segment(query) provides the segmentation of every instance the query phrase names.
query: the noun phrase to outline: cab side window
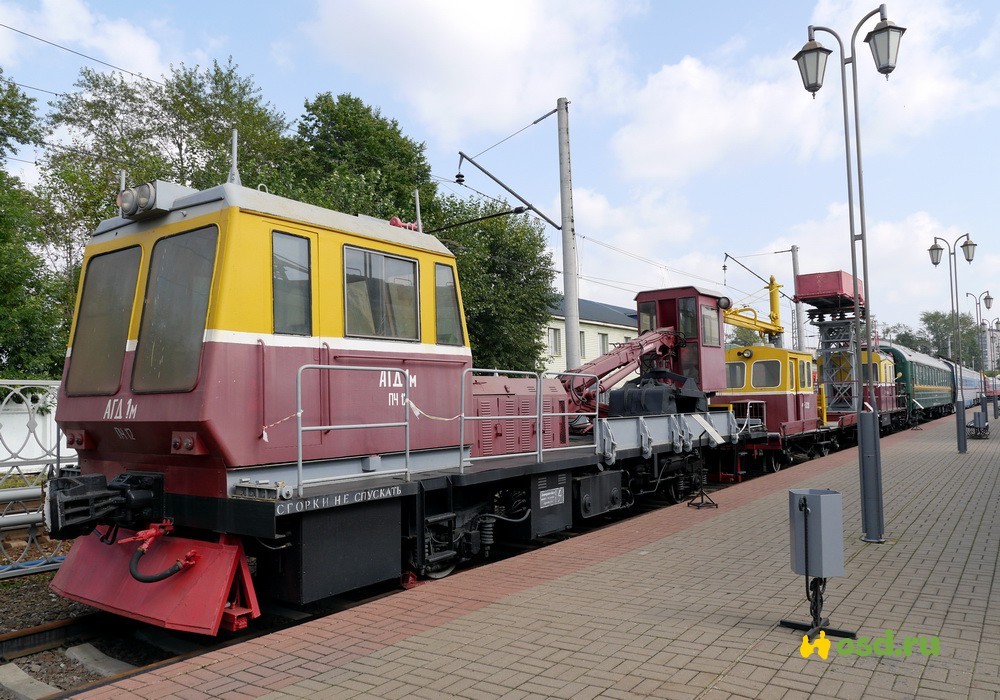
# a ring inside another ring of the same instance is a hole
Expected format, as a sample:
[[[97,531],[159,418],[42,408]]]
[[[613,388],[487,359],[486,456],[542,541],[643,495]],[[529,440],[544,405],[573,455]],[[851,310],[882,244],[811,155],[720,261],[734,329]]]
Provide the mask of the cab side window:
[[[464,341],[459,310],[457,287],[455,279],[454,268],[438,263],[435,266],[435,281],[436,339],[438,344],[453,345],[462,345]]]
[[[417,281],[417,261],[366,250],[345,246],[344,257],[345,302],[346,306],[345,331],[348,336],[361,336],[408,340],[419,340]]]
[[[273,327],[276,334],[312,335],[310,241],[305,238],[279,232],[272,232]]]

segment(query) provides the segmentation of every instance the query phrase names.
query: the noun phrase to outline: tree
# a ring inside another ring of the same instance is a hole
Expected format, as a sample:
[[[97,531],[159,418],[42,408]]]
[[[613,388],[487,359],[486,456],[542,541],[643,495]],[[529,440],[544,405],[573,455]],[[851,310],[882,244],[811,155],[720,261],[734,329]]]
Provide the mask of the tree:
[[[726,333],[726,346],[739,347],[761,345],[766,343],[758,332],[743,327],[735,326],[730,326],[730,330]]]
[[[117,215],[114,196],[120,185],[120,171],[125,170],[129,185],[161,178],[202,189],[226,182],[229,173],[231,129],[239,130],[239,166],[243,182],[274,186],[284,184],[280,167],[290,151],[291,141],[282,133],[289,127],[285,118],[264,101],[251,79],[240,76],[232,61],[223,66],[216,62],[208,69],[178,67],[160,81],[137,81],[117,73],[103,73],[83,68],[73,91],[54,101],[48,124],[67,133],[65,144],[50,148],[42,161],[41,181],[36,191],[42,204],[43,248],[51,268],[57,272],[61,287],[60,300],[65,317],[71,316],[82,254],[91,232],[101,220]]]
[[[19,145],[38,144],[44,136],[35,114],[34,101],[23,93],[14,82],[4,76],[3,68],[0,66],[0,162],[5,161],[7,157],[17,152]]]
[[[33,210],[36,202],[20,181],[0,168],[0,377],[7,379],[54,378],[60,374],[65,351],[65,338],[56,307],[53,303],[51,281],[41,260],[35,254],[32,247],[39,237],[39,224]],[[4,77],[0,68],[0,164],[21,145],[39,143],[43,137],[43,130],[36,117],[33,100],[22,93],[15,84]]]
[[[557,298],[552,289],[554,274],[551,257],[547,250],[543,226],[527,215],[495,217],[446,229],[436,234],[456,255],[475,367],[536,371],[544,366],[545,345],[543,331],[550,317],[550,310]],[[448,226],[511,210],[507,203],[446,197],[440,201],[440,214],[433,224],[437,227]]]
[[[955,316],[950,313],[931,311],[923,311],[920,318],[933,352],[951,358],[957,358],[959,347],[955,339],[960,336],[962,365],[981,367],[982,357],[979,335],[980,331],[973,317],[967,313],[960,313],[958,317],[959,335],[955,333]]]
[[[925,329],[915,330],[907,324],[898,323],[889,325],[884,328],[883,336],[889,341],[910,349],[927,354],[933,354],[936,352],[932,348],[932,343]]]
[[[38,223],[32,210],[32,197],[22,187],[17,179],[0,170],[0,377],[7,379],[50,379],[60,377],[66,346],[66,325],[54,297],[56,289],[43,263],[31,250],[30,242],[37,234]]]
[[[423,218],[434,218],[436,211],[436,186],[431,179],[431,170],[424,153],[425,146],[404,135],[397,121],[383,117],[379,109],[371,107],[350,94],[341,94],[335,98],[329,93],[324,93],[305,103],[305,113],[300,120],[296,140],[296,157],[292,163],[299,197],[323,206],[351,213],[362,213],[386,219],[396,216],[412,221],[417,216],[413,192],[419,190]]]

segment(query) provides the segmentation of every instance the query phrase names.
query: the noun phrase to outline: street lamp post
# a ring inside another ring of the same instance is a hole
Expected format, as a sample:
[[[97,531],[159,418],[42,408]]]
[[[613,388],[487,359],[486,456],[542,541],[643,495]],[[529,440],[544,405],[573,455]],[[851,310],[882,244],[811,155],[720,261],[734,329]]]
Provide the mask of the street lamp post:
[[[987,347],[985,338],[986,334],[982,318],[981,301],[988,311],[993,304],[993,299],[988,290],[978,295],[967,292],[966,296],[972,297],[975,301],[976,307],[976,316],[977,332],[983,333],[979,336],[979,341],[981,356],[980,368],[982,393],[980,402],[981,406],[981,411],[984,415],[988,414],[986,396],[987,392],[985,372],[986,366]]]
[[[964,391],[962,383],[961,346],[959,328],[958,303],[960,298],[958,290],[957,273],[957,248],[961,248],[963,254],[968,263],[972,262],[977,244],[972,241],[970,236],[967,232],[950,244],[947,240],[935,237],[932,245],[928,250],[933,265],[937,266],[941,261],[943,253],[946,248],[940,244],[944,243],[947,247],[949,258],[949,288],[951,300],[951,311],[954,321],[956,340],[956,387],[955,402],[957,449],[960,454],[966,453],[967,449],[965,418]],[[965,242],[959,247],[958,243],[964,238]]]
[[[863,542],[884,543],[884,528],[878,410],[875,398],[876,370],[872,338],[870,280],[868,266],[858,93],[857,65],[854,48],[857,36],[863,24],[878,12],[880,21],[864,40],[871,48],[878,72],[887,76],[895,69],[900,39],[905,30],[887,19],[887,7],[883,4],[860,19],[851,37],[850,56],[845,56],[844,42],[834,30],[821,26],[809,26],[807,42],[794,58],[798,65],[805,89],[814,95],[822,87],[827,58],[832,52],[815,40],[815,32],[826,32],[835,38],[840,48],[843,110],[852,268],[854,283],[854,335],[860,344],[861,334],[856,244],[860,241],[865,303],[865,337],[870,364],[867,381],[871,407],[869,412],[863,412],[864,389],[860,391],[860,400],[856,401],[861,486]],[[860,234],[856,234],[853,195],[854,174],[852,170],[846,68],[848,62],[852,69],[853,101],[854,113]],[[859,383],[865,381],[859,372]]]
[[[990,359],[990,368],[995,372],[1000,369],[1000,324],[1000,318],[990,320],[984,319],[983,324],[983,329],[986,335],[987,342],[988,356]],[[995,375],[989,378],[990,394],[991,394],[990,401],[993,405],[993,418],[1000,418],[1000,395],[998,395],[998,381]]]

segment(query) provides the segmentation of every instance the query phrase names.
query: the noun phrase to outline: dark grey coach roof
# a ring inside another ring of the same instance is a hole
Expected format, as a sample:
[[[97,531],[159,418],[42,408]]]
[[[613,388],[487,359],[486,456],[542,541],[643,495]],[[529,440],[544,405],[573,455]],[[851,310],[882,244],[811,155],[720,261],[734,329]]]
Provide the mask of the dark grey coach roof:
[[[585,321],[637,328],[636,313],[634,309],[626,308],[589,300],[579,299],[579,311],[580,319]],[[550,311],[555,316],[565,318],[564,299],[560,296],[557,303],[551,307]]]

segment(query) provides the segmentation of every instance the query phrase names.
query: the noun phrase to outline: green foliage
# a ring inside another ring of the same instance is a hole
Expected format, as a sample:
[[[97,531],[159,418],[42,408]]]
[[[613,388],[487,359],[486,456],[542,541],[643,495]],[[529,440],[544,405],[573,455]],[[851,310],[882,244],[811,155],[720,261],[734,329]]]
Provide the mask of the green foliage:
[[[349,94],[341,94],[335,98],[329,93],[324,93],[305,103],[305,113],[300,120],[295,141],[296,153],[292,166],[299,198],[348,213],[362,213],[386,219],[396,216],[411,221],[416,217],[414,190],[419,190],[423,218],[434,218],[436,211],[436,186],[431,180],[431,172],[424,153],[425,146],[405,136],[396,120],[383,117],[378,109]]]
[[[921,328],[916,330],[906,324],[898,323],[900,324],[892,324],[885,327],[882,334],[885,339],[916,351],[931,355],[936,354],[936,349],[932,348],[932,342],[925,330]]]
[[[883,336],[898,344],[926,354],[954,359],[958,357],[959,344],[956,337],[955,315],[949,312],[925,311],[920,314],[921,326],[918,330],[904,324],[894,324],[886,327]],[[964,366],[978,368],[982,367],[981,331],[971,314],[961,312],[958,316],[961,341],[961,359]]]
[[[955,325],[956,317],[950,313],[934,311],[923,311],[920,317],[924,332],[929,340],[929,344],[936,354],[956,359],[960,348],[963,366],[979,368],[982,362],[982,354],[980,346],[980,330],[972,316],[967,313],[960,313],[957,320],[959,330],[957,336]],[[960,337],[960,343],[956,340]]]
[[[16,179],[0,170],[0,377],[7,379],[34,379],[57,378],[61,373],[66,344],[66,330],[65,317],[61,316],[56,299],[58,287],[51,278],[41,260],[32,253],[29,243],[37,234],[38,223],[32,210],[32,199]]]
[[[758,332],[745,328],[737,326],[730,326],[726,336],[726,342],[727,346],[736,347],[753,346],[767,344]]]
[[[474,362],[476,367],[534,371],[544,367],[545,346],[542,335],[557,295],[551,290],[554,275],[542,225],[527,215],[497,217],[444,230],[436,235],[456,254]],[[441,216],[427,228],[443,227],[508,211],[511,207],[505,202],[485,202],[448,197],[441,200]]]
[[[103,73],[83,68],[73,92],[61,96],[54,102],[48,125],[66,132],[68,145],[50,149],[42,161],[41,181],[36,190],[40,204],[41,235],[39,241],[51,269],[56,272],[55,298],[64,320],[71,318],[82,253],[92,231],[101,220],[117,215],[114,197],[119,188],[122,169],[130,186],[159,178],[203,189],[226,182],[229,173],[232,129],[239,129],[239,165],[242,182],[273,185],[282,180],[281,167],[292,145],[283,133],[289,127],[284,117],[263,100],[251,79],[240,76],[231,61],[224,66],[215,61],[209,69],[174,67],[161,83],[134,80],[117,73]]]
[[[12,82],[4,76],[2,67],[0,67],[0,160],[18,151],[18,145],[38,143],[42,139],[43,133],[35,115],[34,106],[34,99],[28,97]]]

